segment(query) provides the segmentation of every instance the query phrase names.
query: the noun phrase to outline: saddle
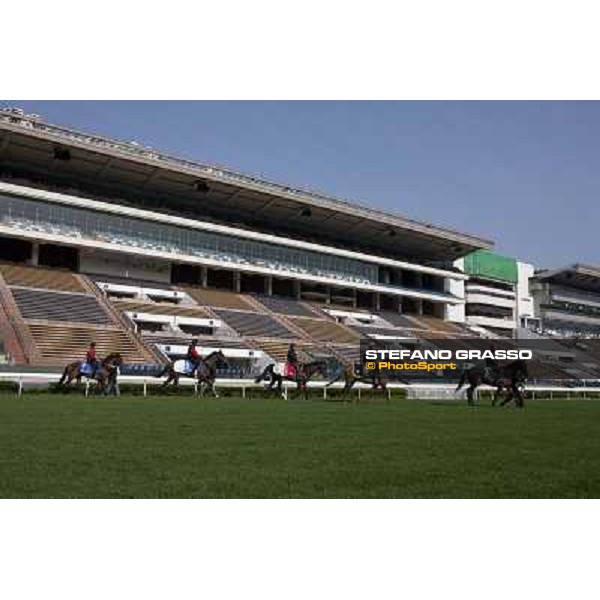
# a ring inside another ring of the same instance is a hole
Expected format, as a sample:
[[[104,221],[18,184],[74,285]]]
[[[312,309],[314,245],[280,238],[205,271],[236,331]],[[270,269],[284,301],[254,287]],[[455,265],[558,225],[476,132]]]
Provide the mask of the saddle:
[[[88,376],[88,377],[92,374],[93,370],[93,369],[92,365],[86,362],[82,363],[79,369],[79,374],[81,375]]]

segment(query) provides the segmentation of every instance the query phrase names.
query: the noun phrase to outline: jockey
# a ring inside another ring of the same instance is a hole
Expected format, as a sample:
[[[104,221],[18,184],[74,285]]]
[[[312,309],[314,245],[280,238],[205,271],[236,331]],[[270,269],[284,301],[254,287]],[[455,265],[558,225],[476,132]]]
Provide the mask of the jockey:
[[[484,377],[491,381],[493,379],[494,375],[498,373],[499,369],[499,365],[495,358],[489,357],[485,359]],[[493,343],[490,346],[490,351],[494,353],[496,349]]]
[[[295,344],[291,343],[288,349],[286,361],[286,368],[287,376],[291,377],[295,377],[297,373],[298,365],[298,359],[295,348]]]
[[[198,339],[193,339],[188,347],[186,355],[186,360],[191,362],[194,366],[192,373],[196,371],[201,361],[202,360],[197,348],[198,343]]]
[[[94,377],[99,366],[99,362],[97,358],[96,351],[96,344],[93,340],[89,346],[86,355],[85,363],[89,364],[91,368],[91,377]]]

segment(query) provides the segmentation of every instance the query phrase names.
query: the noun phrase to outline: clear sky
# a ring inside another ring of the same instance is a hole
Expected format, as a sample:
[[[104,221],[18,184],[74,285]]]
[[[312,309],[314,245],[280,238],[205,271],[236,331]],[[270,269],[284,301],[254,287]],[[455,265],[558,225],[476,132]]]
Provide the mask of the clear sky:
[[[554,267],[577,262],[600,263],[600,247],[597,230],[600,223],[600,102],[74,102],[10,101],[30,112],[40,113],[45,120],[140,143],[200,161],[225,165],[243,172],[259,174],[284,183],[308,187],[375,207],[493,239],[497,250],[543,267]]]

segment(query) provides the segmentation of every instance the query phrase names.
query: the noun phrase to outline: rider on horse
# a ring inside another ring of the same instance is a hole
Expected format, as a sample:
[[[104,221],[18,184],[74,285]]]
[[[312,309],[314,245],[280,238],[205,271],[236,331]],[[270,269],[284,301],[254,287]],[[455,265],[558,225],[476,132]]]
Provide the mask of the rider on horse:
[[[296,377],[297,372],[298,368],[298,359],[294,343],[291,343],[288,349],[286,361],[286,366],[285,375],[292,378]]]
[[[483,375],[483,379],[490,382],[493,382],[499,372],[499,365],[495,358],[491,357],[487,357],[485,360],[485,365]],[[495,354],[495,348],[494,344],[491,344],[490,351]]]
[[[93,340],[89,346],[86,355],[85,363],[90,365],[91,371],[90,377],[94,378],[97,371],[100,365],[100,364],[97,358],[96,351],[96,344]]]
[[[194,366],[190,374],[192,374],[196,371],[202,360],[197,348],[198,343],[198,339],[193,339],[188,347],[186,355],[186,360],[193,364]]]

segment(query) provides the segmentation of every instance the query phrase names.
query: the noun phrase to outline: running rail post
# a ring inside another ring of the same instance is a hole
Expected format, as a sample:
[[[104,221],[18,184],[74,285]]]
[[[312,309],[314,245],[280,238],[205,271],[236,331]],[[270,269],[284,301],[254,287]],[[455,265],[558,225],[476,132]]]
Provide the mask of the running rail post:
[[[23,390],[22,381],[22,377],[23,376],[19,375],[18,382],[18,397],[21,397],[22,395],[22,388]]]
[[[89,390],[90,382],[88,379],[86,382],[85,393],[85,397],[88,397],[89,395]]]
[[[145,378],[143,381],[143,396],[146,397],[147,395],[147,381]]]

